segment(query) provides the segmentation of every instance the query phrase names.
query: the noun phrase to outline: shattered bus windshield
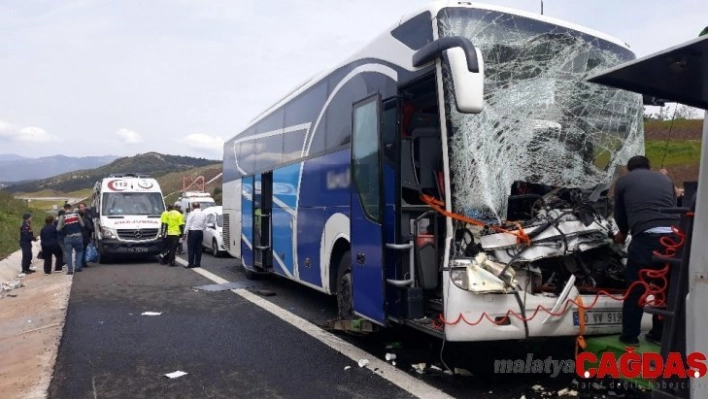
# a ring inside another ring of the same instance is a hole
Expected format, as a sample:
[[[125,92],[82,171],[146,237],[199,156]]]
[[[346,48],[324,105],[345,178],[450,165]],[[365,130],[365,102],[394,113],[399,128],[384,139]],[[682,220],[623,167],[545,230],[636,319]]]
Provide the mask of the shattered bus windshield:
[[[495,221],[505,220],[507,215],[507,200],[514,184],[519,182],[539,184],[548,187],[567,187],[590,189],[596,185],[609,183],[619,166],[629,157],[643,152],[643,104],[639,95],[584,82],[589,75],[635,58],[632,52],[616,44],[567,28],[515,15],[485,10],[452,8],[441,11],[439,21],[440,36],[465,36],[483,53],[485,69],[485,110],[480,114],[462,114],[456,110],[449,73],[444,74],[446,105],[450,127],[450,167],[453,181],[453,206],[457,212]]]

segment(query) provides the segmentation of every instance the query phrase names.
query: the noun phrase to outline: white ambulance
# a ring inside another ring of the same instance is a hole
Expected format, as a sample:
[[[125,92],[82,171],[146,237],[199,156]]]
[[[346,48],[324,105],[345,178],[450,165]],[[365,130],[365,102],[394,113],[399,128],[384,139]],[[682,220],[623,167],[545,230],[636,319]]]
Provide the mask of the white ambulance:
[[[161,215],[166,209],[162,192],[158,182],[149,176],[130,174],[112,175],[97,182],[94,187],[91,211],[95,226],[95,241],[99,256],[99,263],[106,263],[109,258],[150,257],[159,254],[162,248],[159,236],[161,225]]]

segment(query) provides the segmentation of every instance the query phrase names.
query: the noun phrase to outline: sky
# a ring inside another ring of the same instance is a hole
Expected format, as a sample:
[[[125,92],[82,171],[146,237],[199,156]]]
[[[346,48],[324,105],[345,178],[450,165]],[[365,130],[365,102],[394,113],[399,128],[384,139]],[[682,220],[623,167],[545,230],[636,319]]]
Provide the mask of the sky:
[[[105,0],[0,0],[0,152],[35,157],[61,154],[71,156],[110,155],[126,156],[152,151],[163,153],[221,159],[223,141],[235,136],[253,118],[312,75],[337,64],[407,14],[430,2],[419,0],[280,0],[273,2],[250,0]],[[695,38],[708,24],[708,4],[703,0],[593,0],[544,0],[544,14],[598,30],[627,42],[639,58]],[[485,3],[540,13],[541,0],[489,0]]]

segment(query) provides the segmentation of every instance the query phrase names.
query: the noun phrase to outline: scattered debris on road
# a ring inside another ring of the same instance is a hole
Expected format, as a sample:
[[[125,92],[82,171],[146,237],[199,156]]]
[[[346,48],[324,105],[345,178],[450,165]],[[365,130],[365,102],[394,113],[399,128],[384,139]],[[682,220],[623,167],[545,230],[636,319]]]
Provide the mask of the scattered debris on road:
[[[171,379],[179,378],[180,377],[188,374],[188,373],[181,371],[176,371],[171,373],[165,374],[165,376]]]
[[[143,316],[158,316],[162,314],[162,312],[159,312],[147,311],[140,314]]]
[[[247,281],[238,281],[236,282],[231,282],[220,284],[211,284],[194,287],[195,290],[208,291],[213,291],[211,292],[220,291],[224,291],[234,289],[238,289],[251,288],[255,285],[251,282]]]
[[[391,353],[387,353],[385,356],[386,361],[396,360],[396,355]]]
[[[259,295],[268,297],[270,296],[274,296],[277,294],[274,292],[269,290],[263,289],[257,289],[259,290],[254,290],[255,293]]]
[[[471,377],[474,375],[472,373],[465,369],[459,368],[454,368],[454,374],[462,376]]]
[[[344,369],[345,371],[351,369],[351,366],[345,366]]]
[[[359,367],[362,368],[366,366],[370,363],[369,360],[365,359],[360,359],[358,363]]]

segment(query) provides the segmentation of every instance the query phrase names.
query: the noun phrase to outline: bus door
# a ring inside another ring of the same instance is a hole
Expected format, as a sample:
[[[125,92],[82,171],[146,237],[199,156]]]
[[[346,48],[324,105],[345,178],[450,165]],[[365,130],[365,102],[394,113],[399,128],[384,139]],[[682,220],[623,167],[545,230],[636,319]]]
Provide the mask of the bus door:
[[[384,233],[383,228],[384,214],[384,188],[382,176],[381,127],[381,100],[378,94],[368,97],[354,104],[352,118],[352,174],[353,188],[351,192],[351,262],[353,307],[356,314],[380,324],[385,324],[386,314],[385,310]],[[394,190],[392,183],[387,189]]]
[[[271,227],[272,213],[272,172],[268,172],[263,174],[255,176],[255,186],[253,198],[253,216],[254,238],[253,248],[254,250],[254,265],[264,270],[270,270],[272,267],[272,231]]]

